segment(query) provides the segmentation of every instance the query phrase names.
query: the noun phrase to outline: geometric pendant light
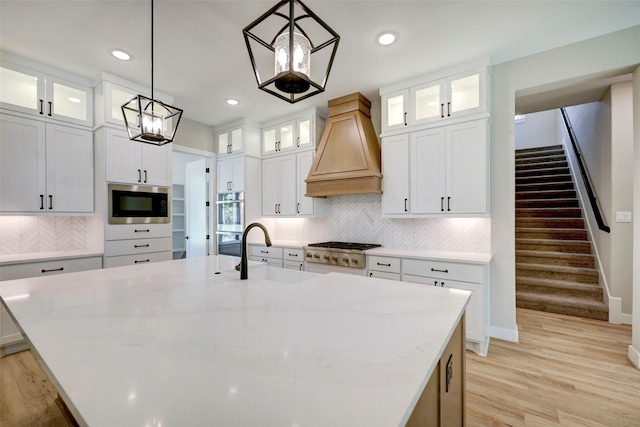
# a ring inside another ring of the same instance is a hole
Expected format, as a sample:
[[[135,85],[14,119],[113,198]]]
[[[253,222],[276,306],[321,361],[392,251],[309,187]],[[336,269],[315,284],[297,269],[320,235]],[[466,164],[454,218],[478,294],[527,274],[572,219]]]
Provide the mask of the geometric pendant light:
[[[242,30],[255,76],[259,88],[292,104],[324,91],[337,49],[340,36],[299,0],[283,0]]]
[[[169,143],[173,142],[177,128],[183,112],[182,109],[168,105],[154,98],[153,69],[153,61],[154,45],[153,41],[154,29],[154,0],[151,0],[151,98],[140,94],[130,99],[121,106],[122,113],[124,117],[125,125],[129,135],[129,139],[141,142],[160,146]]]

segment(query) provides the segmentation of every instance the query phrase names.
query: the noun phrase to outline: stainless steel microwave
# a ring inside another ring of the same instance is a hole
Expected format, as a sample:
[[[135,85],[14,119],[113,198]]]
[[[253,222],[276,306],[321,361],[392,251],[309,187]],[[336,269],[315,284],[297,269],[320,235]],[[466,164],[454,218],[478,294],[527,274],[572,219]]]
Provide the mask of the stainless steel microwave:
[[[170,223],[170,187],[164,187],[146,186],[138,185],[108,184],[108,224],[115,224]]]

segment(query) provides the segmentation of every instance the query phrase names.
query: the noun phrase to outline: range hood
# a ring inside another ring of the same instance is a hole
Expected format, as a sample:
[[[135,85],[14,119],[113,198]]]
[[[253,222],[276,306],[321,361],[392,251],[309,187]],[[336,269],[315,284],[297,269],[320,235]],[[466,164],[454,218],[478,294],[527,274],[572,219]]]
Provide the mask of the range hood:
[[[380,145],[371,121],[370,108],[371,102],[360,93],[356,93],[329,101],[329,115],[326,127],[321,138],[316,155],[306,180],[307,186],[306,197],[323,197],[335,195],[370,193],[382,193],[381,154]]]

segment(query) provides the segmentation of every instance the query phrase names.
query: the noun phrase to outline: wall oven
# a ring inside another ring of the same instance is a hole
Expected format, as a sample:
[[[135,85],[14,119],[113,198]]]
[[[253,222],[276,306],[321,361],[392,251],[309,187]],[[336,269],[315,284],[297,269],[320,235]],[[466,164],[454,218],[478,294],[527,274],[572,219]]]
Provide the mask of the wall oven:
[[[241,256],[242,239],[242,235],[244,231],[244,192],[231,192],[229,193],[219,193],[216,202],[217,212],[217,226],[216,231],[218,250],[218,254],[222,255]]]
[[[136,185],[108,184],[108,224],[115,224],[170,223],[170,187],[159,187]]]

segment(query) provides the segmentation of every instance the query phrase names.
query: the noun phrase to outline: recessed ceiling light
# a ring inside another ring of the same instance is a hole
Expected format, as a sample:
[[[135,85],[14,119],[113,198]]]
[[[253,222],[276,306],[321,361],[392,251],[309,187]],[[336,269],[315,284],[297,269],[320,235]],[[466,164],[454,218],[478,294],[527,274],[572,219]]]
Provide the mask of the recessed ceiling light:
[[[123,51],[117,50],[113,50],[112,53],[113,56],[121,60],[122,60],[126,61],[130,59],[130,55],[127,53]]]
[[[228,105],[238,105],[239,103],[239,101],[235,99],[227,99],[226,102]]]
[[[391,32],[384,32],[378,36],[378,43],[381,45],[385,46],[390,45],[396,41],[397,36],[395,33]]]
[[[81,101],[80,99],[73,97],[69,97],[68,100],[69,101],[73,103],[80,103]]]

